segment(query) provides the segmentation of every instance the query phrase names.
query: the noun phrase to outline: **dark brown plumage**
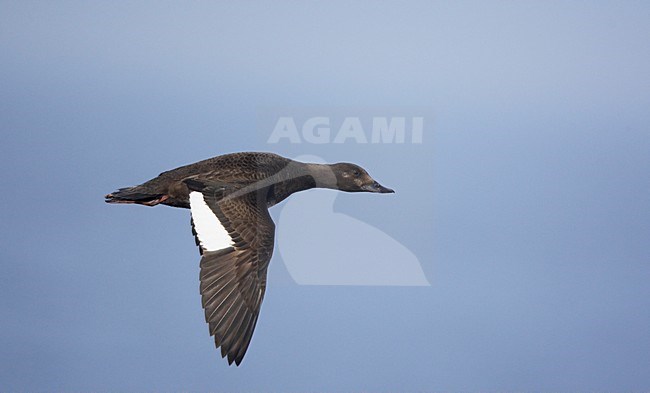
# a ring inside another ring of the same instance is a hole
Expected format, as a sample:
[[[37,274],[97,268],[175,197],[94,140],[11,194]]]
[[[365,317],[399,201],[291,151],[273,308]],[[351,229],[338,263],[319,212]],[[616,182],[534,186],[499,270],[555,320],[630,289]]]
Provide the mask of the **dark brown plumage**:
[[[192,229],[201,254],[200,288],[206,321],[217,348],[221,347],[222,356],[239,365],[247,350],[257,321],[266,286],[266,274],[273,250],[275,226],[268,212],[268,207],[275,205],[295,192],[317,187],[353,192],[389,193],[393,191],[380,185],[362,168],[354,164],[342,163],[332,165],[301,163],[270,153],[234,153],[216,157],[164,172],[139,186],[124,188],[105,196],[107,203],[131,203],[153,206],[160,204],[192,209]]]

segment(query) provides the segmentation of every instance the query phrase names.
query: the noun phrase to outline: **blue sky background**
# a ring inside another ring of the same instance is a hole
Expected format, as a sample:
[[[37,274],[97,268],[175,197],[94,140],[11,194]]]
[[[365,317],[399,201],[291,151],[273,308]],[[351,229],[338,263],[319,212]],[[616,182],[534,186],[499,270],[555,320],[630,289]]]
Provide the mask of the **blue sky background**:
[[[0,391],[647,391],[650,387],[650,58],[650,5],[646,2],[320,2],[55,2],[1,1],[0,6],[0,177],[3,185],[0,202]],[[417,255],[432,287],[297,286],[277,253],[270,266],[268,290],[253,341],[241,368],[228,367],[214,348],[203,319],[198,290],[198,256],[189,227],[189,212],[177,208],[105,205],[102,196],[116,188],[140,183],[164,170],[223,153],[249,150],[273,151],[287,155],[316,154],[329,162],[352,161],[365,166],[382,183],[397,190],[395,195],[340,194],[334,209],[381,229]],[[362,108],[427,108],[423,144],[266,144],[270,131],[258,122],[270,108],[316,108],[361,114]]]

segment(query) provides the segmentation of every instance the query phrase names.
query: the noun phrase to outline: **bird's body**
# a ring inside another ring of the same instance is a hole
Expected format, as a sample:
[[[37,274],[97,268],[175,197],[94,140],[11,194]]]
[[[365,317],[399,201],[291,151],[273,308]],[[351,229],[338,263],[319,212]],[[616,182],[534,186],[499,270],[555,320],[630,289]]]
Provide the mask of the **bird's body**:
[[[393,191],[378,184],[361,168],[353,164],[341,163],[332,165],[301,163],[270,153],[233,153],[212,158],[164,172],[139,186],[123,188],[106,196],[106,202],[139,204],[153,206],[160,204],[191,209],[193,232],[202,257],[200,274],[202,302],[209,328],[223,356],[239,365],[249,345],[258,316],[266,285],[266,274],[273,250],[275,226],[267,210],[296,192],[317,187],[353,192],[368,192],[387,193]]]

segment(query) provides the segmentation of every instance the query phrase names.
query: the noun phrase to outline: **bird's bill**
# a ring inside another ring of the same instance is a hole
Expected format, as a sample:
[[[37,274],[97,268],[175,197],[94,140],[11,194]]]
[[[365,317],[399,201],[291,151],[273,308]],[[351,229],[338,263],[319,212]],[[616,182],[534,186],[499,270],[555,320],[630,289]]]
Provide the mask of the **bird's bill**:
[[[396,192],[392,189],[385,187],[381,185],[377,182],[374,182],[374,183],[362,186],[363,189],[368,192],[381,193],[393,193]]]

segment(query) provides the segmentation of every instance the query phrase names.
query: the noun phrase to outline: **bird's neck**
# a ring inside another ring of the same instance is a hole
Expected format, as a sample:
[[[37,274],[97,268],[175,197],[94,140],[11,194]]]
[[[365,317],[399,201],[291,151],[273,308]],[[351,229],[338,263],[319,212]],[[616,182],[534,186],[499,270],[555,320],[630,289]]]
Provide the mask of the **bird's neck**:
[[[288,164],[290,165],[274,176],[272,181],[273,185],[270,192],[267,197],[270,206],[275,205],[294,193],[314,188],[326,188],[337,189],[336,178],[328,164],[318,164],[295,162]]]
[[[283,171],[280,177],[280,183],[284,183],[283,186],[288,193],[297,192],[314,188],[322,188],[337,189],[337,182],[336,177],[329,164],[324,164],[304,163],[298,162],[292,162],[287,170]]]
[[[326,164],[305,163],[304,166],[304,171],[309,178],[311,178],[310,185],[312,186],[308,188],[320,188],[337,189],[337,180],[335,175],[330,165]]]

